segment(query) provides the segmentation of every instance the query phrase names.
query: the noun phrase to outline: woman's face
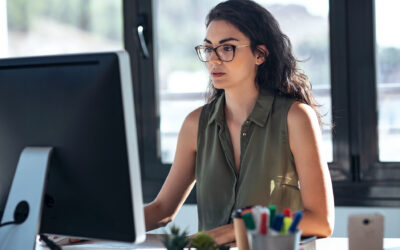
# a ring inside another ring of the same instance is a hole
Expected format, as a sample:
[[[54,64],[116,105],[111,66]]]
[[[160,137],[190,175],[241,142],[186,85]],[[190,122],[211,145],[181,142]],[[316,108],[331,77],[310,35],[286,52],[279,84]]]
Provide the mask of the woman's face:
[[[226,21],[218,20],[211,22],[207,28],[206,35],[203,46],[214,48],[220,45],[236,45],[234,46],[249,45],[244,47],[237,47],[235,50],[233,61],[227,62],[221,61],[213,51],[210,60],[206,64],[215,88],[220,89],[225,89],[225,90],[240,86],[243,87],[249,87],[249,84],[254,84],[258,65],[261,64],[260,59],[257,54],[251,51],[250,40],[232,24]]]

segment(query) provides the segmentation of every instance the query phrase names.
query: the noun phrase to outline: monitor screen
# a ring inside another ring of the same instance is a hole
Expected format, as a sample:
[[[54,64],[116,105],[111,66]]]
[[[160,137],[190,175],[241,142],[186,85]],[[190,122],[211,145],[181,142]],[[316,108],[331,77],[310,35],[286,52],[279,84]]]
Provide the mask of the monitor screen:
[[[111,52],[105,53],[0,59],[0,219],[3,213],[8,195],[21,152],[27,147],[52,147],[53,151],[50,160],[41,219],[40,233],[46,233],[92,239],[103,239],[128,242],[138,242],[144,240],[145,232],[139,161],[132,86],[130,73],[129,58],[126,52]]]

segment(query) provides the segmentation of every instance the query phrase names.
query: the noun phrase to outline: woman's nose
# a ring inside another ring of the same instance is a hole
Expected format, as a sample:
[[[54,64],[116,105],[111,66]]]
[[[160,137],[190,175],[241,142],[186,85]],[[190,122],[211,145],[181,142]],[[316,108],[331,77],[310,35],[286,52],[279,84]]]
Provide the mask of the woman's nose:
[[[218,65],[222,63],[222,62],[217,55],[215,51],[213,51],[210,56],[209,62],[212,64],[218,64]]]

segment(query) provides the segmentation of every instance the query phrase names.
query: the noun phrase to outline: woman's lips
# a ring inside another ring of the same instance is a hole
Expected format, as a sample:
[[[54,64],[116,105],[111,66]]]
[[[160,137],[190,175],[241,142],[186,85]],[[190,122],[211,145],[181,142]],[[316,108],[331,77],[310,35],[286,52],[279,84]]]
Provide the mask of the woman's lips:
[[[216,77],[220,77],[224,75],[225,75],[225,73],[219,72],[214,72],[210,74],[215,78]]]

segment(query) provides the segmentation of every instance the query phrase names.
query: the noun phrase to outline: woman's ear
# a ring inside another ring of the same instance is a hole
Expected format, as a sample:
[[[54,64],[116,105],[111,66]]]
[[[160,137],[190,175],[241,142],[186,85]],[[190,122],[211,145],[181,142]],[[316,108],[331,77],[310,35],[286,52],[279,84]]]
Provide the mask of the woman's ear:
[[[269,54],[269,52],[265,45],[258,45],[255,54],[256,52],[256,63],[257,65],[261,65],[265,61]]]

